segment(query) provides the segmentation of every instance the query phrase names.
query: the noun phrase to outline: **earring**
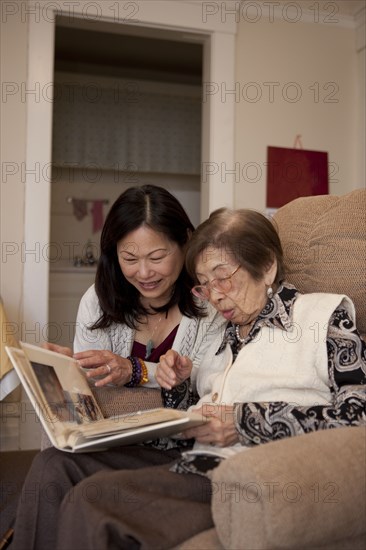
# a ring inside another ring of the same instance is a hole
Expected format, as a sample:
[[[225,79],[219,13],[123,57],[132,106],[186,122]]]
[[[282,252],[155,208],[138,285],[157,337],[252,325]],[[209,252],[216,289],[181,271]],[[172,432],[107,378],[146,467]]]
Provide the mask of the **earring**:
[[[271,286],[267,288],[267,296],[270,300],[273,296],[273,290]]]

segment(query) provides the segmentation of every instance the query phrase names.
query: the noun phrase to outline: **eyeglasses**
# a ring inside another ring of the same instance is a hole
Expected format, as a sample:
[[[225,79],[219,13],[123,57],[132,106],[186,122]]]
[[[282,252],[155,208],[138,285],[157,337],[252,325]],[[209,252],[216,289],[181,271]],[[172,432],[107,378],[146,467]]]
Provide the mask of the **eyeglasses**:
[[[210,296],[210,291],[215,290],[219,292],[226,293],[230,291],[232,287],[232,283],[231,279],[235,273],[241,268],[240,264],[230,275],[224,278],[216,278],[209,281],[202,285],[198,285],[194,286],[191,290],[192,294],[197,297],[201,300],[208,300]]]

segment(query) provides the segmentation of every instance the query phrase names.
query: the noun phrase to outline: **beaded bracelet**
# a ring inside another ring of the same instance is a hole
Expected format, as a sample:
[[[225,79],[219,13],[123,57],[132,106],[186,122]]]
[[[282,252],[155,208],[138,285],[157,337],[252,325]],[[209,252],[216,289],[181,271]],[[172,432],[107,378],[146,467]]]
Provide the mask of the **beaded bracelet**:
[[[124,386],[129,387],[136,387],[144,384],[148,382],[148,371],[145,362],[141,359],[137,357],[129,356],[126,358],[131,362],[132,368],[131,380]]]

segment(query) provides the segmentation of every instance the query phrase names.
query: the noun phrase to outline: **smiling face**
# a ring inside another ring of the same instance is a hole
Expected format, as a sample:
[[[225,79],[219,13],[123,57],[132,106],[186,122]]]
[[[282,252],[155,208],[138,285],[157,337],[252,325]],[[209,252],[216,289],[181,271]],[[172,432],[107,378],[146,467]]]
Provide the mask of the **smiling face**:
[[[177,243],[171,241],[162,233],[155,231],[147,226],[142,226],[127,235],[117,243],[117,252],[119,264],[126,280],[136,288],[140,294],[142,305],[158,307],[166,304],[170,298],[176,281],[182,269],[184,261],[184,253]]]
[[[251,323],[259,314],[267,302],[267,297],[266,290],[273,282],[276,271],[276,261],[272,264],[259,281],[254,279],[243,266],[239,268],[230,279],[231,283],[231,288],[226,293],[211,287],[208,283],[214,279],[220,279],[229,277],[235,270],[238,266],[238,262],[233,255],[223,249],[213,248],[208,248],[202,252],[199,256],[196,263],[196,276],[200,285],[207,285],[210,290],[209,295],[209,301],[225,318],[231,321],[235,324],[244,325]]]

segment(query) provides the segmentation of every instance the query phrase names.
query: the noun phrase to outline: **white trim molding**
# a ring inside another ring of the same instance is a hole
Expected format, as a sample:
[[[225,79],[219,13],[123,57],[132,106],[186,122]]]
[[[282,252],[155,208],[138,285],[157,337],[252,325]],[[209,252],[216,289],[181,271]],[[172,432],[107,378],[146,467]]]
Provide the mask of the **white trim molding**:
[[[179,31],[190,39],[195,36],[204,44],[206,65],[204,78],[218,86],[235,81],[235,39],[236,27],[235,14],[224,18],[218,13],[213,14],[203,13],[202,9],[209,9],[208,3],[172,0],[138,0],[134,1],[110,0],[95,2],[84,0],[73,2],[58,0],[54,2],[23,2],[27,9],[24,15],[28,25],[28,70],[27,89],[39,91],[38,101],[28,101],[27,106],[27,135],[25,197],[25,240],[29,253],[24,266],[24,322],[29,328],[27,340],[37,342],[47,337],[49,272],[48,245],[50,238],[51,149],[52,129],[52,95],[55,22],[57,16],[88,20],[92,24],[96,22],[113,22],[136,29],[147,27],[169,31]],[[220,166],[234,166],[234,109],[231,104],[221,102],[220,94],[210,93],[204,106],[203,155],[202,162]],[[224,205],[232,207],[234,198],[234,182],[223,182],[213,169],[202,184],[202,218],[214,209]],[[213,7],[216,13],[216,2]]]
[[[355,16],[356,30],[356,48],[358,52],[366,48],[366,2],[363,7],[355,13],[354,18]]]

